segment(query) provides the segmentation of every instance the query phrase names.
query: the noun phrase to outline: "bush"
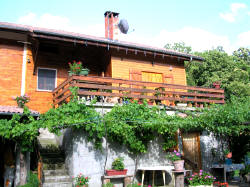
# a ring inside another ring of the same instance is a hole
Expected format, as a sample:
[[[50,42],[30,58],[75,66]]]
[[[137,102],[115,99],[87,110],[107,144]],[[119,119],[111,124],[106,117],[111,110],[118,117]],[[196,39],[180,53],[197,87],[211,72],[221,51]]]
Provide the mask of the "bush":
[[[117,170],[124,170],[124,165],[123,161],[124,159],[120,157],[118,158],[116,158],[112,163],[112,169]]]
[[[35,174],[31,172],[30,172],[28,176],[28,180],[27,184],[26,184],[18,187],[38,187],[39,186],[39,182],[37,174]]]

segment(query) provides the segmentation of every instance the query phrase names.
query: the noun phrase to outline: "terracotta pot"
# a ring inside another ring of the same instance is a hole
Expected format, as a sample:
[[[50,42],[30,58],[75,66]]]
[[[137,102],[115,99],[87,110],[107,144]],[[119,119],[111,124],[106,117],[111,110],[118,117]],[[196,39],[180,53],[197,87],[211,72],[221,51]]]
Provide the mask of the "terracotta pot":
[[[184,160],[178,160],[173,162],[175,171],[183,171],[184,169]]]
[[[109,176],[118,175],[126,175],[127,173],[127,169],[123,169],[125,170],[106,170],[106,174]]]
[[[226,158],[232,158],[232,152],[229,152],[226,156]]]

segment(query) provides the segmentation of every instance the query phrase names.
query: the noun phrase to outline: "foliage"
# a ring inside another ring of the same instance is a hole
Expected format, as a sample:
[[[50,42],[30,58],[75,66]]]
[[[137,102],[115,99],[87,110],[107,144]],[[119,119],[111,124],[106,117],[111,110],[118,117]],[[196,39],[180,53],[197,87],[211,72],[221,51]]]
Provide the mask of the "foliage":
[[[121,157],[119,157],[115,159],[112,163],[112,169],[117,170],[124,170],[124,166],[125,168],[123,161],[125,160]]]
[[[141,183],[132,183],[134,184],[130,184],[126,187],[142,187],[142,183],[141,185]],[[148,185],[143,185],[144,186],[149,187],[153,187],[150,185],[146,186]]]
[[[71,100],[70,102],[59,107],[55,109],[53,108],[44,114],[41,115],[39,121],[43,128],[48,128],[50,132],[60,135],[62,129],[71,127],[74,131],[79,131],[79,129],[83,129],[86,133],[89,141],[91,140],[94,144],[96,148],[101,148],[102,139],[104,136],[105,132],[101,117],[99,113],[95,111],[94,107],[88,106],[84,103],[81,103],[75,100]]]
[[[23,113],[22,115],[14,114],[10,120],[4,119],[0,119],[0,136],[6,139],[9,139],[15,141],[21,148],[22,152],[28,151],[32,151],[33,149],[33,143],[36,138],[39,134],[38,130],[40,126],[39,127],[39,123],[37,123],[27,107],[24,107]]]
[[[175,152],[168,153],[166,157],[168,159],[172,161],[172,162],[176,161],[181,160],[181,154],[175,150],[173,151]]]
[[[166,44],[164,47],[164,48],[169,49],[171,49],[179,52],[188,53],[188,54],[192,52],[192,48],[190,46],[186,46],[184,42],[180,42],[178,43],[174,43],[173,45],[171,44]]]
[[[225,156],[229,154],[230,152],[230,150],[229,149],[225,149],[223,152],[223,153]]]
[[[25,104],[29,102],[30,101],[30,97],[26,94],[25,94],[21,96],[18,96],[12,99],[16,100],[17,104],[20,108],[23,108]]]
[[[211,175],[211,174],[205,172],[204,173],[201,169],[199,173],[194,173],[191,177],[187,177],[188,184],[191,186],[207,185],[209,185],[213,184],[213,183],[216,178]]]
[[[249,61],[246,61],[236,56],[230,55],[222,51],[214,49],[200,53],[194,53],[206,59],[202,63],[198,62],[193,62],[188,66],[186,67],[187,75],[187,80],[189,85],[201,86],[210,87],[212,86],[213,82],[217,81],[221,82],[221,86],[225,91],[226,99],[230,99],[234,96],[241,97],[250,96],[250,81],[249,83],[250,75],[250,65]]]
[[[79,75],[82,69],[82,64],[79,60],[79,62],[76,62],[74,59],[73,63],[69,62],[68,65],[69,63],[70,71],[74,74]]]
[[[224,51],[222,46],[219,46],[215,49],[202,52],[193,52],[191,46],[186,46],[184,42],[174,43],[174,45],[168,44],[165,45],[165,48],[172,49],[176,51],[194,54],[200,56],[204,58],[204,62],[185,62],[186,69],[187,81],[188,85],[196,86],[200,86],[211,87],[213,82],[217,81],[221,82],[222,87],[225,91],[226,98],[229,99],[233,96],[241,97],[250,96],[250,49],[241,47],[237,50],[233,52],[233,55],[229,55]]]
[[[248,62],[249,64],[250,62],[250,49],[241,47],[239,49],[233,52],[233,55],[243,60]]]
[[[77,177],[74,178],[75,182],[75,185],[78,187],[82,187],[83,185],[87,185],[89,182],[90,178],[89,177],[85,177],[81,172],[78,176],[77,174]]]
[[[148,143],[156,137],[160,136],[164,136],[174,138],[176,132],[178,128],[176,124],[173,126],[174,120],[179,117],[168,116],[163,111],[156,107],[149,108],[145,100],[143,104],[138,104],[137,102],[125,104],[122,106],[116,106],[108,113],[104,116],[104,120],[107,127],[108,139],[112,142],[116,142],[122,145],[126,145],[131,153],[138,154],[147,152]],[[173,119],[172,123],[166,124],[169,119]],[[169,146],[166,144],[166,149]]]
[[[31,172],[30,172],[28,176],[28,180],[26,184],[19,187],[38,187],[39,186],[39,182],[37,174],[35,174]]]
[[[70,67],[70,73],[74,74],[75,75],[80,75],[80,74],[83,69],[88,70],[90,69],[86,68],[83,68],[82,63],[81,61],[76,62],[74,59],[73,63],[70,62],[68,63]]]
[[[113,183],[109,182],[105,184],[103,184],[103,187],[115,187]]]

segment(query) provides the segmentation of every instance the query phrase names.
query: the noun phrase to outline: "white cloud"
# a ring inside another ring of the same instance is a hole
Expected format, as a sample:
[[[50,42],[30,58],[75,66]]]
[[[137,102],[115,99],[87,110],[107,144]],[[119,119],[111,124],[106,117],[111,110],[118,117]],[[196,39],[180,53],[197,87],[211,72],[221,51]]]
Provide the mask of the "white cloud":
[[[249,31],[240,33],[239,35],[238,33],[237,40],[237,46],[240,47],[249,47],[250,49],[250,29]]]
[[[224,13],[220,13],[219,16],[226,21],[231,22],[235,22],[236,18],[236,17],[238,14],[240,9],[243,9],[247,7],[244,3],[232,3],[230,6],[230,12]]]
[[[152,45],[158,47],[162,47],[166,44],[168,43],[172,44],[178,42],[183,42],[187,45],[191,46],[194,52],[195,51],[201,51],[208,50],[214,48],[218,46],[223,46],[224,48],[227,52],[231,52],[233,49],[231,48],[230,41],[227,36],[219,35],[210,32],[203,29],[191,27],[183,27],[183,28],[176,31],[172,32],[165,30],[160,31],[160,33],[152,37],[144,37],[136,33],[132,33],[126,36],[123,36],[122,39],[128,41],[142,43],[149,45]]]
[[[84,25],[85,24],[80,24],[76,26],[72,25],[67,17],[59,16],[55,16],[48,13],[42,14],[44,15],[38,16],[33,13],[28,13],[28,14],[17,19],[18,23],[29,25],[37,27],[40,27],[52,29],[61,30],[73,32],[82,33],[89,35],[98,36],[104,36],[104,23],[102,24],[96,24],[88,26]]]
[[[194,51],[200,51],[209,50],[218,46],[223,46],[225,51],[230,53],[234,50],[241,46],[246,47],[250,45],[250,31],[241,33],[237,36],[237,40],[234,44],[230,42],[229,38],[224,35],[218,35],[200,28],[192,27],[184,27],[180,29],[175,31],[169,31],[165,29],[161,31],[155,35],[150,35],[150,33],[147,35],[140,33],[135,32],[131,32],[126,35],[120,34],[120,40],[138,43],[145,44],[150,46],[161,47],[168,43],[172,44],[178,42],[185,42],[185,44],[191,46]],[[76,26],[72,24],[68,18],[59,16],[55,16],[47,13],[39,16],[33,13],[26,14],[28,15],[23,16],[18,19],[18,23],[30,25],[34,26],[68,31],[86,34],[94,36],[99,36],[104,37],[104,22],[99,24],[88,25],[84,24],[80,24]]]

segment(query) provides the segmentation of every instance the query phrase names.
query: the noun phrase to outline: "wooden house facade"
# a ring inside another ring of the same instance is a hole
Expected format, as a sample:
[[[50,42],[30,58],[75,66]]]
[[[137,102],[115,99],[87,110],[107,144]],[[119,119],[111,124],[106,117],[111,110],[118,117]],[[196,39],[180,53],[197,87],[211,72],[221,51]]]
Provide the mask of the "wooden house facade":
[[[99,78],[107,78],[131,81],[136,81],[126,83],[126,87],[131,89],[129,90],[116,88],[122,84],[120,82],[109,80],[109,84],[117,82],[115,90],[112,90],[113,93],[119,92],[120,94],[112,96],[121,96],[122,91],[135,93],[131,88],[142,89],[142,91],[136,90],[136,95],[147,95],[141,97],[148,99],[155,94],[155,87],[165,87],[164,91],[175,92],[183,91],[184,95],[171,93],[164,93],[162,100],[174,101],[174,96],[178,95],[177,100],[183,101],[224,103],[224,91],[219,89],[186,87],[186,75],[184,65],[184,61],[190,61],[195,60],[200,61],[204,60],[200,57],[168,50],[115,40],[108,38],[101,38],[60,31],[37,28],[26,26],[7,23],[0,23],[0,65],[1,69],[0,76],[1,81],[0,88],[0,92],[1,96],[0,101],[1,105],[14,105],[16,104],[12,97],[27,94],[30,96],[30,101],[27,106],[42,113],[51,108],[55,101],[63,96],[53,91],[69,78],[68,72],[69,68],[68,62],[72,62],[74,60],[82,62],[84,67],[90,69],[88,80],[89,82],[90,77],[95,77],[94,82]],[[158,85],[149,85],[145,86],[146,81],[148,83],[158,83]],[[194,90],[190,93],[192,97],[188,97],[189,89]],[[107,19],[114,19],[112,16]],[[106,81],[100,79],[99,82]],[[53,98],[56,94],[58,98]],[[142,94],[143,90],[147,93]]]

